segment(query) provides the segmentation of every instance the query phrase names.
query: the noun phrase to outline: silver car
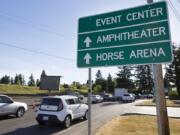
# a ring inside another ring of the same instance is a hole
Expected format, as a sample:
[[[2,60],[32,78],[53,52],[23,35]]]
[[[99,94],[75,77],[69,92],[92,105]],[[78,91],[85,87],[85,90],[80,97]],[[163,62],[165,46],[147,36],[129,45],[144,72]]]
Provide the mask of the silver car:
[[[103,98],[99,95],[91,95],[91,102],[94,103],[101,103],[103,100]]]
[[[18,102],[13,101],[13,99],[5,95],[0,95],[0,116],[6,115],[10,115],[13,114],[17,116],[15,117],[22,117],[27,110],[28,108],[26,103]]]

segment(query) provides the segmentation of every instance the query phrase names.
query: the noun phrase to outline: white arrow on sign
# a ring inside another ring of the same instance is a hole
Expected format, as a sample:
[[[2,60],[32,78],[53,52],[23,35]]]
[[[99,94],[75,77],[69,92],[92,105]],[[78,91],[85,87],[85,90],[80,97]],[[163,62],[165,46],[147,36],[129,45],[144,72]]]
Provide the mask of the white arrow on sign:
[[[90,53],[86,53],[85,57],[84,58],[86,64],[90,64],[90,59],[92,59],[90,55],[88,54]]]
[[[90,47],[90,43],[93,41],[87,36],[85,40],[84,41],[84,42],[86,46],[86,47]]]

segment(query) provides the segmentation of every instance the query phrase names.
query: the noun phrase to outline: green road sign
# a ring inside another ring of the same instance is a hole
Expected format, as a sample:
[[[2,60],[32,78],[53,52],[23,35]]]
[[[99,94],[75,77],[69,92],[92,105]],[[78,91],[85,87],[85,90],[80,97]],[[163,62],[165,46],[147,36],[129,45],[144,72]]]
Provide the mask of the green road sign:
[[[145,64],[166,63],[172,61],[172,53],[169,28],[167,10],[167,5],[165,1],[159,2],[142,6],[109,13],[102,14],[80,18],[78,24],[78,41],[77,64],[78,67],[88,67],[109,66],[133,64]]]

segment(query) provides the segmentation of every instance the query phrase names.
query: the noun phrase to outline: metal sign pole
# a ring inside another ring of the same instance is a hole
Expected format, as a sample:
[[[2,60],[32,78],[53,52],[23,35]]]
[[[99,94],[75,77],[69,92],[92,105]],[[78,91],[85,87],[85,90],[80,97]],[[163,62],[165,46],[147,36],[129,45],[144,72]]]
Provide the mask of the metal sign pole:
[[[92,85],[91,72],[91,68],[88,68],[89,72],[89,81],[88,82],[89,86],[88,95],[88,135],[91,135],[91,101],[92,89]]]

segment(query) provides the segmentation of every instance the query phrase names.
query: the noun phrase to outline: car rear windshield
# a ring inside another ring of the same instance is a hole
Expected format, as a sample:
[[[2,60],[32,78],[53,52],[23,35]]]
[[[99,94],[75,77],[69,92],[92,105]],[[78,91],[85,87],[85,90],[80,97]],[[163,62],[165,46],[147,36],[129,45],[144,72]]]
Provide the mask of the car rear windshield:
[[[42,103],[40,104],[45,105],[60,106],[58,105],[62,103],[61,99],[55,98],[43,98]]]

